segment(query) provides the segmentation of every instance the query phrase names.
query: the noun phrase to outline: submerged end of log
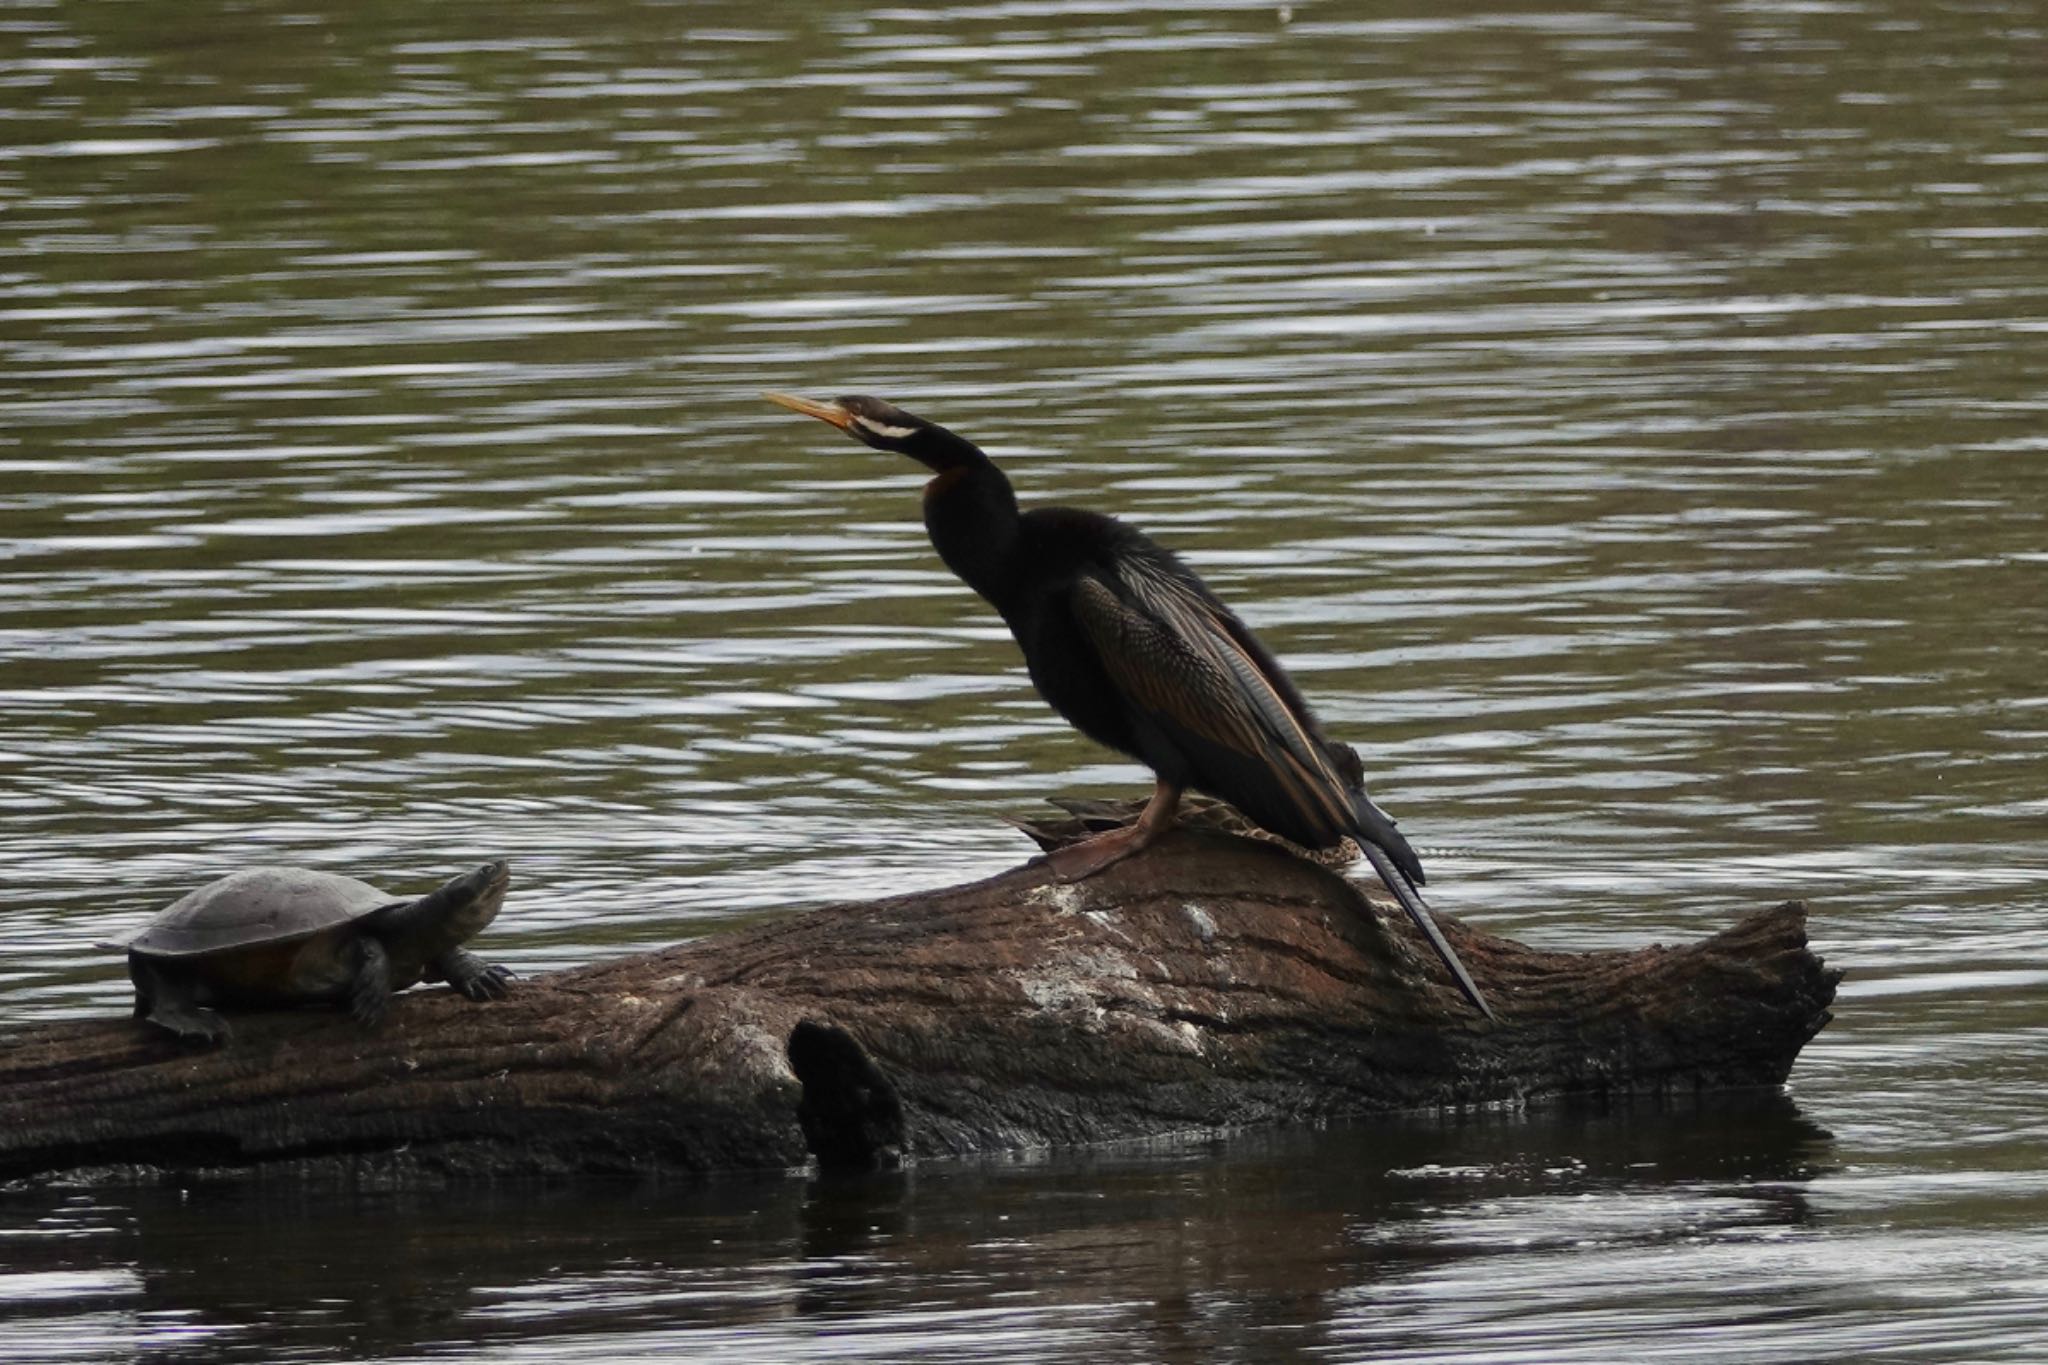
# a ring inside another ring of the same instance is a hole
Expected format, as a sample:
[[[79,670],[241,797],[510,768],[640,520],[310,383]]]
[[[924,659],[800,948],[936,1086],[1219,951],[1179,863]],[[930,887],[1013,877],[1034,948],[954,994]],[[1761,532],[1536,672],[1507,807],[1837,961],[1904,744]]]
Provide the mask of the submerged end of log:
[[[1355,884],[1264,843],[1192,828],[1078,885],[1051,881],[1037,861],[975,885],[798,913],[727,935],[522,981],[506,1001],[475,1005],[444,991],[409,992],[376,1034],[326,1012],[244,1016],[227,1048],[196,1052],[125,1017],[27,1030],[0,1049],[0,1180],[115,1169],[318,1169],[453,1175],[698,1171],[742,1167],[877,1167],[916,1157],[1109,1140],[1436,1106],[1511,1105],[1566,1095],[1661,1094],[1782,1085],[1799,1050],[1827,1021],[1838,975],[1807,948],[1804,904],[1788,900],[1691,945],[1584,954],[1539,950],[1445,918],[1443,930],[1501,1016],[1494,1025],[1472,1012],[1404,918],[1381,916]]]

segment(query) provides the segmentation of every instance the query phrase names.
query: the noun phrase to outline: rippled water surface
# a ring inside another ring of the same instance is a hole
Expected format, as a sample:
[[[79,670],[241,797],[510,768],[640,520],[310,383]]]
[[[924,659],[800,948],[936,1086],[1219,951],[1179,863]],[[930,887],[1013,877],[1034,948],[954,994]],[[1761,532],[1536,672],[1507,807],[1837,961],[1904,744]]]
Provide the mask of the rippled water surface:
[[[291,1188],[17,1194],[0,1203],[0,1354],[18,1360],[1586,1360],[2038,1360],[2048,1356],[2048,782],[2042,660],[2048,640],[2048,21],[2033,3],[1386,6],[1004,2],[953,7],[68,3],[0,8],[0,1011],[14,1023],[125,1010],[119,960],[90,946],[228,867],[280,858],[415,887],[502,852],[518,878],[491,952],[525,972],[676,940],[752,915],[993,872],[1026,850],[997,816],[1052,792],[1139,792],[1145,776],[1072,735],[1029,692],[1001,624],[936,562],[917,520],[916,471],[763,404],[758,389],[881,393],[973,435],[1005,461],[1025,497],[1115,508],[1182,550],[1285,656],[1432,862],[1438,903],[1507,934],[1588,948],[1696,936],[1788,894],[1813,898],[1815,945],[1852,973],[1784,1108],[1490,1117],[921,1171],[868,1188],[777,1178],[694,1188],[340,1194]]]

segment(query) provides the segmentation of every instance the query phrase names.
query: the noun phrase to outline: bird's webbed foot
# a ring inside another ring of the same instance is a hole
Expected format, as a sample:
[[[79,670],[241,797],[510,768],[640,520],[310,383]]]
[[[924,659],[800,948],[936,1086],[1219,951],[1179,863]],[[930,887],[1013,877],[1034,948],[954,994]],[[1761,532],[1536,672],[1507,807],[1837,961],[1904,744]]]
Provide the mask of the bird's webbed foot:
[[[1043,855],[1042,860],[1052,875],[1060,881],[1068,883],[1081,881],[1140,851],[1157,837],[1156,831],[1141,837],[1140,826],[1134,824],[1094,836]]]

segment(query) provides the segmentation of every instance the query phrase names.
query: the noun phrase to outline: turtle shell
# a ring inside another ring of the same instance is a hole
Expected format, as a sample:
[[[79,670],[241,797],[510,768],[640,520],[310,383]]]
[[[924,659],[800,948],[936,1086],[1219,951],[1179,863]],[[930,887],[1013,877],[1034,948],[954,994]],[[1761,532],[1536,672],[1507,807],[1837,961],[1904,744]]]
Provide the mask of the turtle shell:
[[[278,944],[309,937],[359,919],[380,908],[401,902],[366,882],[336,874],[283,866],[268,866],[242,870],[201,887],[169,905],[135,935],[118,945],[138,954],[155,957],[189,957],[263,944]]]

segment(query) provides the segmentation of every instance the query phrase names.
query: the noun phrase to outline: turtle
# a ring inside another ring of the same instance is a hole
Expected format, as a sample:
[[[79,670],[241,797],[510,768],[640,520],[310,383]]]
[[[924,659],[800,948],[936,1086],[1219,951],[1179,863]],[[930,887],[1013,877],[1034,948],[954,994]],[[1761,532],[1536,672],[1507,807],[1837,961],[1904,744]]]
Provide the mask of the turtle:
[[[222,1043],[232,1032],[217,1008],[277,1008],[315,1004],[342,1005],[365,1027],[375,1027],[387,1013],[393,993],[424,979],[445,981],[474,1001],[504,997],[511,971],[486,963],[460,946],[492,922],[510,884],[507,863],[494,860],[416,900],[396,899],[366,882],[338,874],[289,866],[257,866],[221,878],[170,903],[136,934],[108,946],[125,949],[136,992],[134,1016],[187,1039]]]

